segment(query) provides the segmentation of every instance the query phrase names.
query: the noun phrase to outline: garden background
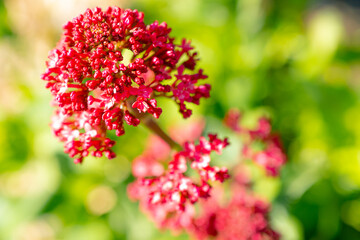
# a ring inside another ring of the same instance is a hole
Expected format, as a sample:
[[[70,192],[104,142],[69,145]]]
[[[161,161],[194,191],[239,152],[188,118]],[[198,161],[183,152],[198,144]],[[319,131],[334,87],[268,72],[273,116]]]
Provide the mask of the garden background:
[[[195,118],[206,118],[206,131],[217,131],[222,136],[228,136],[233,144],[224,153],[223,161],[238,153],[239,147],[231,132],[222,125],[222,120],[229,108],[237,108],[244,112],[250,125],[254,123],[257,116],[265,115],[272,119],[274,130],[280,133],[288,156],[288,162],[282,171],[280,180],[257,176],[255,187],[256,193],[273,202],[271,214],[272,225],[286,239],[360,239],[360,5],[358,1],[258,0],[122,0],[118,1],[72,0],[0,0],[0,239],[33,240],[66,239],[108,240],[115,239],[144,240],[149,239],[189,239],[184,233],[174,237],[167,231],[158,232],[148,218],[139,211],[137,203],[127,200],[126,185],[133,180],[130,174],[132,160],[143,151],[149,131],[142,127],[126,127],[127,134],[119,138],[115,150],[119,156],[114,160],[87,158],[82,165],[75,165],[52,134],[49,124],[53,109],[50,104],[51,96],[40,76],[44,70],[48,52],[60,38],[62,25],[90,7],[115,5],[125,8],[135,8],[145,13],[145,22],[150,23],[155,20],[166,21],[173,30],[171,36],[191,39],[201,58],[200,65],[208,76],[212,86],[211,99],[202,100],[201,106],[192,106]],[[173,102],[164,100],[158,104],[165,109],[159,124],[168,129],[175,123],[185,126],[188,120],[182,120]]]

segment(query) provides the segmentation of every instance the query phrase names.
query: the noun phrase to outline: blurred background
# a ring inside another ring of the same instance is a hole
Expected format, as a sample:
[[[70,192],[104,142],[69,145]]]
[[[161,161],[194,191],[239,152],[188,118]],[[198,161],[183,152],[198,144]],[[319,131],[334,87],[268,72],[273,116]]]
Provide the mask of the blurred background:
[[[50,94],[40,76],[44,70],[48,52],[60,38],[62,25],[90,7],[115,5],[125,8],[136,8],[145,13],[145,20],[148,24],[155,20],[166,21],[173,30],[172,37],[191,39],[201,58],[200,65],[209,76],[209,81],[212,85],[212,97],[193,107],[195,118],[205,117],[208,130],[225,135],[229,132],[220,123],[229,108],[238,108],[250,116],[266,115],[272,118],[273,127],[282,137],[289,160],[279,179],[259,178],[255,190],[273,202],[271,221],[275,229],[281,233],[284,239],[309,239],[313,240],[332,239],[360,239],[360,6],[359,1],[282,0],[111,0],[107,1],[85,0],[0,0],[0,239],[33,240],[74,239],[99,240],[125,239],[134,240],[157,239],[190,239],[184,234],[174,237],[167,231],[158,231],[153,225],[126,196],[126,185],[133,180],[130,174],[131,162],[144,148],[144,137],[149,136],[148,129],[127,127],[127,134],[118,139],[116,150],[118,157],[114,160],[87,158],[82,165],[75,165],[69,157],[63,153],[62,146],[52,134],[49,124],[53,109],[50,105]],[[174,104],[161,100],[164,111],[159,123],[167,128],[181,119]],[[238,147],[231,147],[224,155],[229,158],[237,154]]]

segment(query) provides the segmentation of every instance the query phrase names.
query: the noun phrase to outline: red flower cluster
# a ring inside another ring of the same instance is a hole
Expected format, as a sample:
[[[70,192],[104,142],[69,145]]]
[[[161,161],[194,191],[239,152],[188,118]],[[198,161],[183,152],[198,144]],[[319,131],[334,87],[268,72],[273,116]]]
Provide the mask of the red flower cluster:
[[[194,219],[188,230],[193,235],[199,240],[213,239],[220,240],[274,240],[278,240],[280,237],[269,225],[267,217],[269,209],[269,204],[254,196],[246,187],[239,184],[234,184],[232,187],[232,191],[233,195],[230,201],[223,206],[221,203],[221,192],[213,195],[212,197],[201,202],[202,215]]]
[[[156,97],[167,97],[175,100],[184,118],[191,116],[191,110],[186,107],[186,102],[198,104],[201,97],[209,98],[210,84],[198,85],[198,81],[206,78],[201,69],[194,73],[197,60],[197,53],[193,52],[189,42],[184,39],[181,44],[175,44],[174,39],[169,36],[171,29],[164,23],[155,22],[149,25],[144,24],[143,13],[133,10],[126,10],[116,7],[111,7],[104,11],[98,8],[88,10],[65,25],[63,36],[57,47],[50,52],[46,71],[41,78],[47,82],[46,87],[50,88],[57,109],[55,115],[63,120],[52,123],[58,127],[54,130],[56,134],[66,145],[65,149],[80,162],[90,152],[97,156],[104,154],[111,158],[116,155],[108,149],[106,134],[108,130],[115,130],[118,136],[124,134],[123,122],[136,127],[140,122],[135,113],[149,113],[158,118],[163,110],[157,106]],[[70,140],[66,136],[68,131],[63,129],[78,131],[82,134],[72,134]],[[88,134],[89,130],[83,127],[91,125],[92,133]],[[85,124],[76,124],[84,120]]]
[[[286,161],[286,156],[282,147],[281,141],[279,136],[271,132],[271,125],[268,119],[264,118],[260,118],[258,121],[258,125],[256,129],[249,129],[244,127],[239,124],[241,118],[241,114],[235,110],[230,110],[227,114],[225,118],[225,124],[241,136],[242,136],[244,140],[244,144],[242,150],[244,157],[251,159],[256,163],[261,166],[265,169],[267,175],[272,176],[277,176],[279,173],[279,171]],[[260,143],[263,145],[263,149],[259,150],[254,149],[252,146],[255,143]]]
[[[129,194],[132,199],[140,200],[140,204],[144,211],[148,213],[160,227],[166,227],[174,229],[178,229],[188,225],[194,213],[192,205],[202,198],[209,198],[211,188],[210,181],[218,181],[222,182],[229,177],[227,169],[210,166],[210,153],[214,151],[220,154],[223,148],[228,145],[227,139],[221,140],[215,135],[208,134],[209,140],[201,137],[198,145],[190,142],[184,143],[184,150],[174,154],[172,159],[168,164],[166,171],[159,160],[158,155],[146,150],[144,155],[137,158],[133,164],[133,174],[139,178],[129,186]],[[190,176],[189,165],[194,176]],[[156,143],[161,145],[156,149],[163,149],[160,142]]]
[[[91,154],[96,157],[106,156],[110,159],[116,157],[111,148],[116,142],[108,138],[108,131],[115,130],[117,137],[124,134],[124,120],[128,125],[137,126],[146,113],[158,119],[163,110],[157,105],[157,97],[166,97],[174,100],[179,106],[180,112],[185,119],[193,113],[187,108],[186,103],[199,104],[200,99],[209,97],[210,85],[197,83],[206,77],[201,69],[195,71],[198,53],[193,52],[189,41],[184,40],[179,44],[175,44],[175,40],[169,36],[171,29],[164,23],[155,22],[149,25],[144,24],[143,13],[133,10],[111,7],[104,11],[98,8],[88,10],[65,25],[63,35],[57,47],[50,52],[46,71],[42,76],[53,96],[53,102],[56,108],[51,126],[55,134],[64,144],[65,152],[74,158],[75,163],[81,163],[85,157]],[[175,230],[185,230],[200,240],[210,239],[225,240],[259,240],[264,239],[277,240],[280,236],[269,227],[267,216],[269,209],[268,204],[255,197],[249,190],[249,181],[240,174],[236,175],[231,186],[231,201],[224,201],[221,194],[209,194],[214,190],[221,193],[221,189],[210,185],[214,182],[222,182],[229,178],[228,169],[211,165],[211,152],[220,153],[229,144],[227,138],[221,139],[209,133],[208,138],[199,137],[203,128],[203,122],[189,125],[180,131],[175,131],[175,140],[182,145],[182,151],[172,152],[171,146],[176,148],[180,146],[164,133],[152,120],[145,118],[147,126],[164,139],[167,143],[157,137],[151,137],[150,144],[141,156],[137,157],[133,162],[133,174],[137,179],[127,187],[130,198],[140,201],[140,206],[157,224],[160,228],[169,228]],[[230,111],[225,120],[226,124],[244,139],[243,154],[265,168],[268,175],[276,176],[286,159],[278,136],[271,133],[271,126],[268,120],[264,118],[260,119],[256,129],[248,129],[239,124],[240,112]],[[265,147],[257,151],[252,145],[259,142]],[[200,215],[196,213],[194,204],[199,202]],[[199,138],[199,142],[195,145],[194,140]]]

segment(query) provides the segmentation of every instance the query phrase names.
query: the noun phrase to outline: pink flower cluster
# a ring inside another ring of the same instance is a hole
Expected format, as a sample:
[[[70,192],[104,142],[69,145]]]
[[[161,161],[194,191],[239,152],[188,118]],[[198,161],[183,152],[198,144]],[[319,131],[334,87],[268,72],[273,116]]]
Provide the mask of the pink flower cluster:
[[[277,240],[280,238],[279,234],[272,229],[269,224],[268,219],[269,204],[253,195],[249,189],[235,182],[232,187],[232,199],[223,205],[221,197],[223,195],[220,190],[210,198],[202,201],[200,207],[202,211],[201,215],[193,219],[192,223],[187,230],[199,240],[213,239],[220,240]]]
[[[226,140],[221,140],[210,134],[209,141],[202,137],[198,145],[191,143],[184,143],[184,150],[173,154],[172,160],[167,161],[172,150],[166,143],[156,136],[150,136],[146,150],[133,161],[132,171],[137,180],[128,186],[128,193],[131,199],[140,200],[140,207],[156,224],[160,228],[170,229],[176,232],[185,231],[196,239],[201,240],[215,239],[220,240],[279,240],[279,234],[272,229],[268,221],[269,204],[254,195],[251,191],[251,182],[244,169],[238,163],[234,168],[234,177],[230,179],[230,188],[231,196],[229,200],[225,191],[230,190],[221,184],[210,187],[208,180],[217,180],[221,182],[230,176],[224,168],[220,179],[213,170],[205,174],[201,174],[204,168],[199,172],[199,163],[207,163],[210,151],[221,151],[227,144]],[[188,139],[195,139],[200,132],[186,133]],[[173,130],[178,141],[186,137]],[[204,184],[202,186],[195,183],[196,178]],[[188,166],[196,172],[187,171]],[[192,124],[188,127],[192,130]],[[211,168],[220,169],[215,167]]]
[[[69,156],[74,158],[74,163],[81,163],[84,157],[88,156],[91,151],[93,155],[100,158],[103,154],[110,159],[115,158],[115,153],[110,149],[116,142],[106,137],[105,132],[100,126],[94,126],[90,125],[89,116],[88,112],[76,112],[70,116],[63,113],[59,110],[57,110],[52,118],[52,122],[51,126],[55,135],[62,141],[64,142],[64,152],[70,155]],[[84,131],[80,131],[81,128]]]
[[[110,149],[106,135],[108,130],[115,130],[118,137],[124,134],[123,122],[136,127],[140,122],[139,113],[148,113],[157,118],[161,115],[162,109],[157,106],[156,97],[168,97],[177,103],[184,118],[191,116],[191,110],[187,108],[186,103],[192,103],[199,104],[200,99],[209,97],[210,84],[198,84],[198,81],[207,78],[201,69],[194,72],[197,60],[197,53],[193,51],[189,41],[184,40],[179,44],[174,44],[174,39],[169,36],[171,30],[165,22],[160,24],[156,21],[148,26],[143,22],[144,14],[135,10],[126,10],[116,7],[109,7],[105,12],[98,8],[88,10],[65,25],[63,36],[57,47],[50,52],[46,71],[41,78],[47,82],[46,87],[51,90],[56,108],[53,125],[55,134],[65,143],[65,150],[80,163],[90,152],[95,156],[105,155],[110,158],[116,156]]]
[[[242,152],[245,158],[252,159],[256,163],[261,166],[265,169],[267,175],[272,176],[278,176],[279,172],[281,168],[286,162],[286,155],[284,152],[279,136],[273,133],[271,125],[268,119],[264,118],[260,118],[257,125],[256,129],[249,129],[240,125],[241,115],[237,110],[230,110],[227,114],[224,121],[227,126],[229,127],[242,137],[244,141]],[[263,145],[263,149],[258,150],[253,147],[253,143],[259,143]]]
[[[220,154],[223,148],[228,145],[227,139],[221,140],[215,135],[208,134],[209,141],[201,136],[199,143],[186,142],[182,151],[174,153],[172,159],[168,162],[164,162],[165,159],[159,150],[169,153],[164,143],[154,141],[151,143],[158,146],[157,148],[151,147],[141,156],[134,160],[133,165],[133,175],[139,178],[128,187],[129,196],[134,199],[140,200],[140,205],[144,211],[148,213],[161,228],[180,229],[190,224],[194,211],[192,205],[200,199],[209,198],[211,189],[210,182],[215,181],[222,182],[229,177],[227,169],[214,166],[210,166],[210,154],[214,151]],[[169,165],[166,169],[162,166],[165,164]]]

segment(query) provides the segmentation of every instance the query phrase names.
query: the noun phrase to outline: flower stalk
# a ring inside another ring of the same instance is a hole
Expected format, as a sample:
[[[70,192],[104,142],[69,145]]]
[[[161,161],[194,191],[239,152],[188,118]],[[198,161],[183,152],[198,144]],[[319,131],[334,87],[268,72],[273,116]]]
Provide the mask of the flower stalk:
[[[142,123],[149,129],[167,143],[173,150],[180,151],[182,148],[178,143],[174,141],[171,137],[164,132],[153,118],[152,116],[148,115],[140,119],[141,123]]]

